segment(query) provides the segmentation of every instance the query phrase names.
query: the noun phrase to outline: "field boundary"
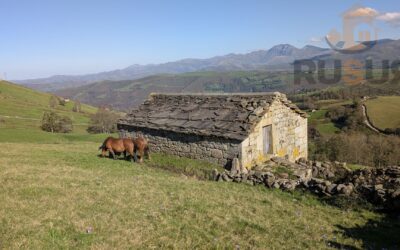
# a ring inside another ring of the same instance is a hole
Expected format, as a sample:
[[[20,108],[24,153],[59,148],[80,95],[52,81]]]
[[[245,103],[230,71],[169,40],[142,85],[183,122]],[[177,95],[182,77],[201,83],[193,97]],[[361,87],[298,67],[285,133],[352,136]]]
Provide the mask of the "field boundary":
[[[374,126],[372,122],[371,122],[367,112],[367,108],[365,104],[362,104],[363,113],[364,121],[364,122],[367,126],[369,128],[375,132],[379,133],[384,134],[384,132],[378,128]]]

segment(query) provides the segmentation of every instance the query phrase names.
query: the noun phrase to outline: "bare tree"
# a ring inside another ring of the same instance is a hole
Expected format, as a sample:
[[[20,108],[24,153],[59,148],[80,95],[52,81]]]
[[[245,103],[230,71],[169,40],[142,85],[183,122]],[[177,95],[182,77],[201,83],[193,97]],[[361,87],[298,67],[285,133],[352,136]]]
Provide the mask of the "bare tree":
[[[100,108],[91,118],[90,124],[87,130],[90,133],[112,133],[117,131],[116,123],[119,118],[119,115],[109,110],[104,108]]]
[[[72,111],[75,112],[80,113],[82,111],[81,108],[81,104],[79,100],[76,100],[73,107]]]
[[[59,104],[59,102],[58,98],[54,95],[53,94],[50,98],[49,103],[49,107],[54,108]]]

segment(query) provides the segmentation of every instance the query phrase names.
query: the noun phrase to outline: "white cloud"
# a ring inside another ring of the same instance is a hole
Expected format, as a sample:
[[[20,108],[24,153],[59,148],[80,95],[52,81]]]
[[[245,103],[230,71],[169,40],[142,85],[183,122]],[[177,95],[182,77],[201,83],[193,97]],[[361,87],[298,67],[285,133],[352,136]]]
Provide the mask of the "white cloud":
[[[384,21],[392,25],[396,26],[400,26],[400,12],[387,12],[389,13],[385,13],[377,17],[377,19]]]
[[[317,43],[322,42],[323,38],[321,37],[311,37],[310,40],[310,42],[315,43]]]
[[[365,17],[369,17],[373,18],[379,15],[379,12],[376,10],[372,8],[368,7],[358,7],[360,8],[355,8],[351,9],[343,14],[344,16],[345,17],[350,18]]]

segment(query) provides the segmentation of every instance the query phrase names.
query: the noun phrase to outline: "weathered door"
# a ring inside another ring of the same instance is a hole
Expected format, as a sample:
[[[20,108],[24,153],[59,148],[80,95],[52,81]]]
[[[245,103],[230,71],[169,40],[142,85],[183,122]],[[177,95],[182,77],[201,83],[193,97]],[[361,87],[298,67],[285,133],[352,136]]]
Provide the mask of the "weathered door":
[[[272,126],[270,125],[263,127],[263,153],[266,154],[272,154]]]

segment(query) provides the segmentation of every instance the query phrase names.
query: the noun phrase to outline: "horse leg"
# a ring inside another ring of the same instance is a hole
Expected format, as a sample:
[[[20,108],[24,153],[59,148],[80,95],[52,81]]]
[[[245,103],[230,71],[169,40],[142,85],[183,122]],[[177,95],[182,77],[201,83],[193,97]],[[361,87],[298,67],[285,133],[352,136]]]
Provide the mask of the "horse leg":
[[[149,147],[146,147],[145,150],[145,154],[149,161],[151,160],[151,159],[149,151]]]
[[[134,163],[134,156],[133,149],[130,148],[128,149],[123,153],[130,153],[126,155],[128,156],[127,157],[129,157],[131,162]],[[125,159],[129,160],[127,158]]]
[[[115,154],[112,148],[110,148],[109,151],[115,161],[117,159]]]
[[[144,150],[142,149],[139,150],[140,154],[140,158],[139,163],[143,163],[144,154]]]
[[[137,162],[138,161],[137,152],[139,152],[135,149],[132,155],[135,162]]]

